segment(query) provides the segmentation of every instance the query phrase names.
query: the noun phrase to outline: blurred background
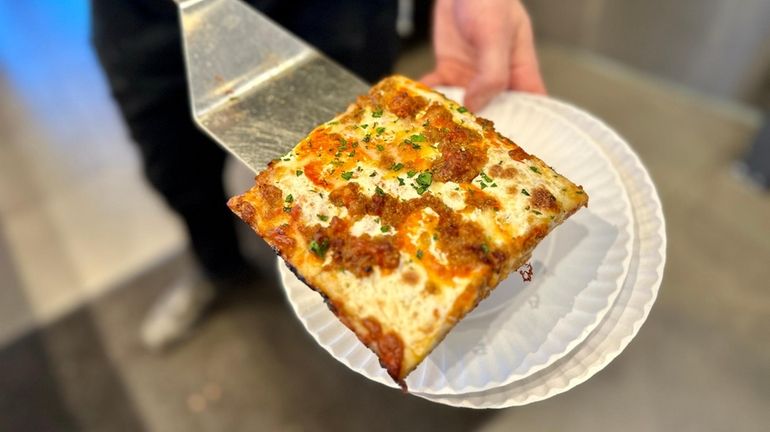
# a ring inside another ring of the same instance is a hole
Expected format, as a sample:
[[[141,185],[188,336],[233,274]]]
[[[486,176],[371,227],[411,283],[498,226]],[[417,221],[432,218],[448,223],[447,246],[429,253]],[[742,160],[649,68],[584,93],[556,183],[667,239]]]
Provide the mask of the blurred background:
[[[645,326],[624,353],[586,384],[546,401],[500,411],[476,411],[444,407],[380,386],[348,370],[314,343],[291,312],[273,275],[274,260],[256,237],[242,230],[248,253],[268,276],[259,289],[232,294],[188,341],[166,354],[149,354],[136,336],[144,313],[160,290],[193,265],[182,227],[144,180],[138,160],[89,43],[88,0],[0,0],[0,431],[35,430],[283,430],[287,431],[430,430],[458,431],[625,430],[761,431],[770,426],[770,194],[748,176],[745,163],[768,166],[751,149],[770,106],[770,5],[767,0],[526,0],[534,24],[543,74],[551,95],[588,110],[621,133],[642,157],[659,189],[668,225],[668,260],[659,298]],[[403,48],[396,70],[416,78],[431,69],[433,60],[428,39],[428,3],[401,1]],[[227,174],[231,194],[249,187],[254,175],[233,163]]]

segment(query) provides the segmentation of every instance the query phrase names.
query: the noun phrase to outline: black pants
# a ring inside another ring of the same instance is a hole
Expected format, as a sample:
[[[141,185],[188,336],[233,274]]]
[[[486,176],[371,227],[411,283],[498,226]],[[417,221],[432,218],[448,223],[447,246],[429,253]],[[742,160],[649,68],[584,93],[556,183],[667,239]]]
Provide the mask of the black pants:
[[[238,247],[233,216],[225,206],[226,198],[222,178],[226,153],[196,128],[191,119],[176,6],[169,0],[92,0],[92,38],[101,64],[106,73],[114,97],[125,119],[132,137],[139,148],[147,178],[184,222],[196,257],[209,277],[216,279],[227,279],[239,273],[245,264]],[[250,3],[290,30],[369,81],[374,81],[390,72],[395,58],[398,40],[395,32],[396,0],[255,0]]]
[[[765,119],[763,125],[755,139],[754,143],[744,158],[748,173],[755,182],[766,191],[770,191],[770,113],[766,113]]]

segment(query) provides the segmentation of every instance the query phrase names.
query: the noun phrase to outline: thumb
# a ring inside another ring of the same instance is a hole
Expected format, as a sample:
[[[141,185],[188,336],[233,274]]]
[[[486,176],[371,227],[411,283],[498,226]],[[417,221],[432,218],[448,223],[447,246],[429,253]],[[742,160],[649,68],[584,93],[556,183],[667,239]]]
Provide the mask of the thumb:
[[[439,70],[437,68],[419,79],[424,84],[428,86],[433,87],[445,84],[443,77]]]
[[[534,38],[530,22],[527,18],[518,28],[515,38],[514,49],[511,58],[511,62],[509,79],[509,83],[512,89],[533,93],[546,94],[546,89],[541,75],[539,69],[538,61],[534,44]]]
[[[477,111],[484,107],[493,97],[508,87],[510,75],[509,71],[510,63],[510,50],[501,44],[494,44],[481,47],[476,76],[470,81],[466,89],[465,104],[471,111]]]

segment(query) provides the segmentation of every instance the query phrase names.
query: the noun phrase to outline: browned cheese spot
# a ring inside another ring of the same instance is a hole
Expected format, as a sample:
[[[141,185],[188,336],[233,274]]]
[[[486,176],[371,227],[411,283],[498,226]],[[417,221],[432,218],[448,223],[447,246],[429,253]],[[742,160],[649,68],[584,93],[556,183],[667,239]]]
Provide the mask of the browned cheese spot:
[[[522,161],[530,158],[531,156],[520,147],[516,146],[514,145],[516,144],[510,143],[515,146],[513,149],[509,150],[508,154],[512,160],[518,161]]]
[[[511,167],[506,167],[508,168],[503,169],[499,176],[500,178],[507,179],[511,179],[517,176],[519,171],[515,168]]]
[[[546,210],[555,212],[559,210],[559,206],[557,201],[555,197],[549,191],[542,187],[537,187],[531,191],[531,203],[534,208],[542,210]]]
[[[488,170],[488,174],[493,177],[500,177],[500,173],[501,175],[503,168],[499,165],[492,165]]]
[[[428,281],[425,286],[425,291],[430,295],[436,294],[439,290],[439,286],[435,283],[431,281]]]
[[[488,169],[488,174],[494,178],[511,179],[515,177],[518,173],[517,169],[513,167],[508,167],[504,168],[499,165],[493,165]]]
[[[500,202],[494,197],[478,189],[469,189],[466,195],[465,203],[468,208],[476,208],[484,210],[485,209],[500,210],[501,206]]]
[[[409,285],[416,285],[419,281],[419,276],[416,272],[412,270],[407,270],[409,271],[404,272],[402,276],[402,278],[403,282]]]

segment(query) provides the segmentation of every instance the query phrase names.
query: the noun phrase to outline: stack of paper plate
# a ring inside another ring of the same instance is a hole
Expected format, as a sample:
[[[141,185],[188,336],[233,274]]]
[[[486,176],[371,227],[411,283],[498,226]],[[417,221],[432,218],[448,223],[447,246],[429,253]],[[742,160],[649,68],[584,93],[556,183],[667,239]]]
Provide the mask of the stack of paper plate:
[[[506,93],[478,114],[495,122],[497,129],[577,184],[583,185],[590,198],[589,204],[553,232],[536,248],[531,261],[536,276],[527,283],[515,272],[457,326],[406,381],[410,393],[439,403],[472,408],[500,408],[526,404],[561,393],[583,382],[603,368],[625,348],[641,327],[656,297],[665,263],[665,227],[660,201],[647,171],[625,141],[600,121],[570,105],[549,98],[519,93]],[[328,309],[319,295],[296,278],[279,260],[279,268],[290,303],[306,328],[325,349],[351,369],[385,385],[397,387],[372,354]],[[451,99],[462,100],[462,91],[453,88],[441,89]]]

